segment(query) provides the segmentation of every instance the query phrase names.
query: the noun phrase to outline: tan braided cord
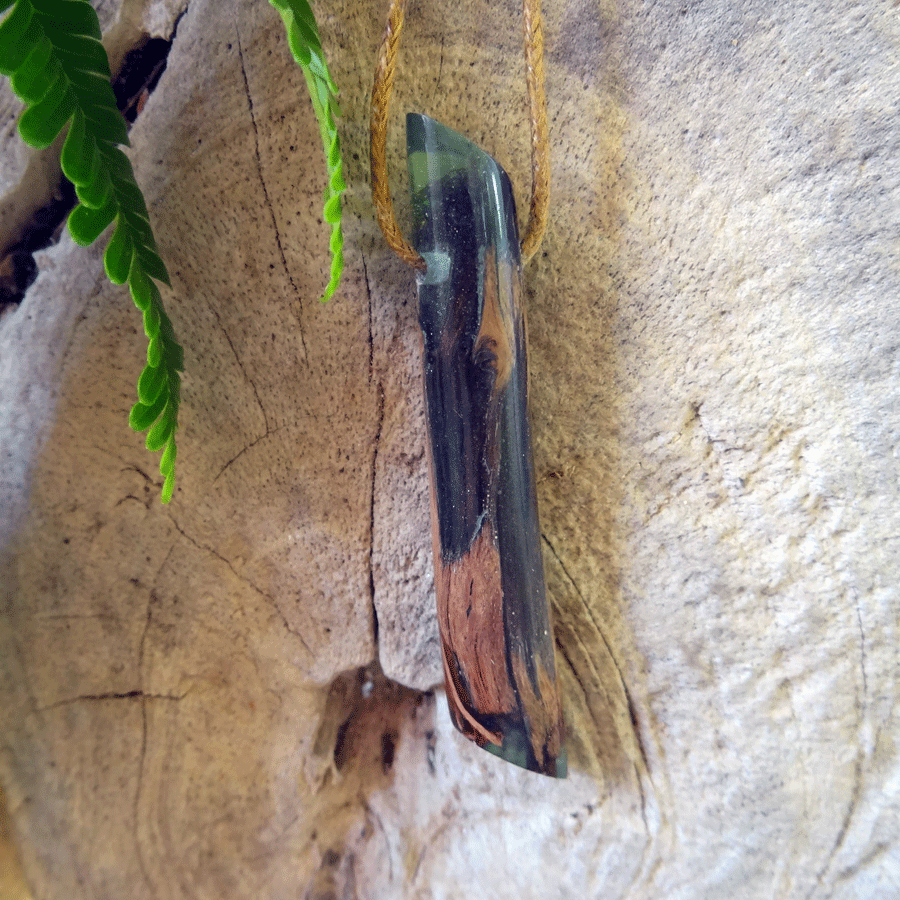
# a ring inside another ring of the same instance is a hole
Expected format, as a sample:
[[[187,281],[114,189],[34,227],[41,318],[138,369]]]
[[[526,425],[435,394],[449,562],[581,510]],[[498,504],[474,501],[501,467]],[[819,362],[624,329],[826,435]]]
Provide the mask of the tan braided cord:
[[[371,102],[370,131],[370,159],[372,194],[378,223],[390,247],[406,262],[418,269],[423,270],[427,268],[425,261],[405,239],[395,218],[387,174],[386,143],[389,101],[393,84],[400,36],[403,28],[405,0],[391,0],[388,22],[377,59]]]
[[[426,268],[425,261],[405,239],[395,218],[387,174],[386,143],[389,102],[394,80],[400,37],[403,27],[405,0],[390,0],[388,23],[378,54],[371,100],[370,135],[370,164],[373,202],[378,223],[390,247],[406,262],[421,270]],[[543,31],[539,0],[523,0],[524,39],[531,128],[532,192],[528,223],[521,244],[522,257],[527,261],[536,251],[545,230],[549,204],[550,159],[543,62]]]
[[[544,81],[543,46],[543,29],[540,6],[540,0],[523,0],[523,12],[526,71],[530,111],[531,131],[532,189],[528,223],[521,244],[522,257],[526,261],[536,252],[545,231],[548,216],[550,185],[550,152]]]

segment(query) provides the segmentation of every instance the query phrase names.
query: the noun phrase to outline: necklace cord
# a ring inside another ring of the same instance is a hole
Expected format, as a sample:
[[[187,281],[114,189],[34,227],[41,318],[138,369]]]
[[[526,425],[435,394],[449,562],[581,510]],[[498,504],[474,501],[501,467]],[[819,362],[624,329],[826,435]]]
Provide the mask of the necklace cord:
[[[532,189],[528,223],[521,244],[521,255],[526,262],[536,252],[544,233],[548,219],[550,184],[550,151],[544,79],[543,44],[543,26],[539,0],[523,0],[524,41],[531,130]]]
[[[426,263],[404,237],[396,220],[388,182],[386,144],[389,102],[395,76],[400,37],[403,29],[405,0],[390,0],[388,21],[377,58],[371,101],[370,134],[370,165],[373,203],[378,223],[389,246],[407,263],[420,270],[426,269]],[[523,0],[524,39],[531,131],[532,189],[528,223],[521,244],[522,257],[526,262],[537,250],[546,227],[549,203],[550,159],[543,62],[543,28],[539,0]]]
[[[388,21],[377,58],[371,102],[370,133],[370,162],[372,195],[378,223],[388,244],[405,262],[422,271],[427,268],[427,264],[412,246],[406,241],[396,220],[389,188],[386,153],[386,140],[389,102],[394,80],[400,37],[403,28],[405,0],[391,0]]]

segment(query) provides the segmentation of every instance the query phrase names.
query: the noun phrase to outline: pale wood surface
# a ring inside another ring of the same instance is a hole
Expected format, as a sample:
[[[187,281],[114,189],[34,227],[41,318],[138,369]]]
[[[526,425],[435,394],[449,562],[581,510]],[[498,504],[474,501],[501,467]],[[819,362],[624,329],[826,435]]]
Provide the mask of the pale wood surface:
[[[543,247],[526,272],[533,416],[547,577],[556,615],[572,774],[563,784],[505,766],[452,733],[443,695],[418,694],[441,680],[435,624],[413,275],[385,249],[372,218],[366,182],[367,98],[383,12],[380,2],[318,2],[322,33],[341,89],[347,178],[345,285],[326,307],[317,303],[327,270],[318,132],[275,14],[268,4],[193,0],[181,21],[167,72],[132,133],[133,157],[174,286],[165,299],[187,355],[178,490],[170,508],[159,505],[155,463],[125,424],[146,344],[125,292],[104,281],[100,252],[63,243],[40,256],[41,276],[21,307],[0,320],[0,780],[34,898],[650,898],[894,898],[900,883],[897,761],[900,384],[898,14],[889,4],[546,2],[548,90],[554,156],[551,222]],[[421,110],[466,133],[505,164],[521,199],[529,190],[528,137],[517,3],[439,0],[411,4],[389,137],[395,202],[405,207],[402,113]],[[375,657],[388,675],[354,672]]]

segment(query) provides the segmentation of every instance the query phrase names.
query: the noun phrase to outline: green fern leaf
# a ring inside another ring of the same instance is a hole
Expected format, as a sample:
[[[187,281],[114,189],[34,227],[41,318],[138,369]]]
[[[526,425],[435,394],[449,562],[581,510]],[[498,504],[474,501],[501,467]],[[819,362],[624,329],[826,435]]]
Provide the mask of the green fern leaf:
[[[169,285],[169,278],[152,233],[146,203],[136,183],[131,163],[117,145],[129,145],[125,121],[117,110],[111,86],[109,62],[101,42],[100,24],[89,0],[0,0],[0,15],[13,7],[0,24],[0,73],[9,76],[12,89],[27,105],[18,123],[21,137],[36,148],[49,146],[67,124],[71,123],[61,154],[62,170],[75,186],[79,202],[67,220],[71,236],[80,245],[92,244],[113,221],[117,223],[104,255],[105,270],[113,284],[129,283],[133,300],[142,313],[148,339],[147,364],[138,381],[138,399],[128,419],[138,432],[149,431],[146,443],[151,450],[165,449],[159,470],[165,479],[161,498],[168,503],[174,489],[175,433],[177,429],[183,350],[177,342],[154,279]]]
[[[131,230],[124,219],[120,220],[107,246],[104,256],[104,264],[109,279],[115,284],[123,284],[127,280],[131,267],[134,251],[131,239]]]
[[[33,10],[30,5],[19,3],[0,25],[0,73],[10,77],[19,69],[27,58],[36,48],[41,36],[37,32],[33,22]]]
[[[143,311],[149,306],[152,301],[152,283],[143,272],[136,268],[133,273],[129,281],[129,285],[130,291],[133,301],[139,310]],[[158,365],[157,361],[154,365]]]
[[[148,404],[138,401],[131,410],[129,417],[130,424],[135,431],[142,432],[148,429],[157,420],[164,410],[169,399],[168,391],[163,390],[152,403]]]
[[[61,74],[58,63],[52,58],[53,46],[47,39],[40,41],[28,56],[20,68],[15,71],[11,78],[11,86],[16,94],[26,102],[34,103],[46,94],[49,88]]]
[[[162,360],[163,353],[162,348],[162,342],[158,334],[150,339],[148,344],[147,359],[147,367],[158,368]]]
[[[337,89],[327,67],[314,14],[307,0],[269,0],[281,16],[287,32],[289,46],[296,61],[302,68],[319,126],[328,169],[324,206],[324,219],[331,227],[330,249],[332,256],[330,279],[321,300],[326,302],[334,293],[339,283],[343,267],[343,235],[341,225],[341,206],[340,195],[346,188],[342,173],[342,160],[335,118],[338,111],[336,100]]]
[[[67,225],[74,241],[81,246],[87,246],[93,243],[114,219],[117,213],[117,207],[111,196],[107,203],[99,208],[93,208],[81,202],[70,214]]]
[[[99,41],[102,36],[98,20],[89,4],[76,0],[32,0],[33,7],[46,15],[54,17],[52,22],[46,27],[63,31],[73,39],[83,36]],[[107,77],[109,72],[107,67]]]
[[[173,465],[173,470],[166,474],[161,496],[161,499],[164,504],[168,504],[171,500],[174,489],[174,463]],[[174,445],[174,437],[169,438],[169,445]]]
[[[173,432],[176,423],[173,416],[169,414],[169,407],[167,406],[162,415],[150,429],[147,434],[146,443],[146,448],[152,452],[160,451],[165,446]]]
[[[52,83],[42,98],[23,113],[18,124],[20,135],[25,142],[38,149],[42,149],[50,145],[72,116],[76,107],[76,100],[64,77],[60,77]]]
[[[138,395],[142,403],[149,406],[158,398],[166,382],[166,372],[163,366],[152,367],[148,364],[141,374],[138,383]]]
[[[91,183],[99,173],[94,170],[99,167],[100,161],[95,142],[87,136],[86,118],[80,110],[76,110],[75,114],[63,147],[60,160],[63,172],[68,179],[74,183]]]
[[[163,475],[167,476],[173,472],[177,451],[175,442],[170,438],[163,453],[160,464],[160,470]]]
[[[143,320],[145,333],[148,339],[152,339],[158,335],[160,329],[161,313],[159,307],[155,304],[151,303],[144,311],[143,316]]]

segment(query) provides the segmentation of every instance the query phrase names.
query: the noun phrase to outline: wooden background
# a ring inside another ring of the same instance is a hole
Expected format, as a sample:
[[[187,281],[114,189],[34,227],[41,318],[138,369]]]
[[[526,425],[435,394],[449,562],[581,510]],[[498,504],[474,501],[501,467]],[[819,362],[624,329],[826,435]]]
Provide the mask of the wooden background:
[[[142,29],[167,36],[183,8],[166,72],[132,132],[132,157],[174,285],[164,296],[186,356],[177,494],[161,507],[156,463],[125,423],[146,348],[137,311],[103,276],[101,252],[62,242],[39,255],[40,276],[21,305],[0,317],[0,766],[9,830],[34,900],[182,898],[895,898],[900,890],[900,765],[898,759],[900,511],[900,9],[892,3],[545,0],[548,87],[553,151],[552,220],[541,251],[526,271],[533,417],[545,557],[570,737],[570,780],[559,783],[502,764],[454,734],[447,715],[436,640],[413,274],[387,250],[372,218],[367,181],[368,91],[385,12],[381,0],[321,0],[315,5],[345,114],[339,123],[347,162],[345,282],[329,305],[316,300],[326,281],[327,234],[320,222],[324,166],[302,76],[289,57],[279,17],[264,1],[98,5],[111,42],[126,45]],[[406,186],[402,114],[420,110],[467,134],[507,167],[523,206],[530,180],[519,10],[514,0],[413,0],[408,13],[390,134],[393,193],[403,215]],[[15,142],[16,106],[3,87],[0,220],[36,164]]]

